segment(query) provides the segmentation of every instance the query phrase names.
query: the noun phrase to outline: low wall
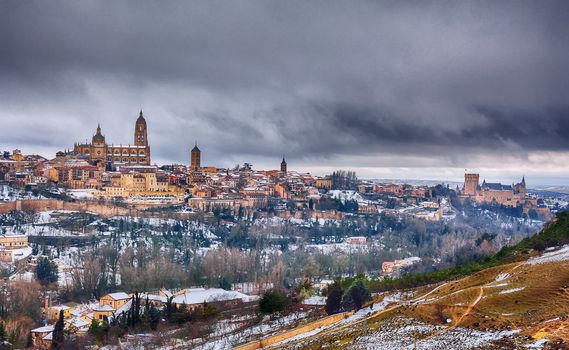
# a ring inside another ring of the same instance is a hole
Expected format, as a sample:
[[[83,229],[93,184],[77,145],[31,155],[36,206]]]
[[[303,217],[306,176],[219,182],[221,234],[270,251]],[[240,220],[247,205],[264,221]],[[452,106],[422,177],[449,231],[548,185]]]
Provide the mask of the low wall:
[[[263,339],[245,344],[234,348],[238,350],[251,350],[260,349],[264,347],[269,346],[293,337],[313,330],[321,327],[330,325],[340,321],[343,319],[353,315],[353,311],[347,312],[332,315],[310,323],[306,324],[285,332]]]
[[[82,201],[68,202],[60,200],[50,199],[45,200],[19,200],[0,204],[0,214],[8,213],[15,210],[31,212],[35,212],[51,210],[63,210],[85,212],[92,212],[103,217],[125,216],[164,218],[189,219],[189,213],[180,213],[167,211],[163,212],[157,211],[145,211],[144,209],[152,208],[157,206],[145,205],[136,205],[128,204],[124,206],[119,206],[115,204],[107,202],[101,203],[98,201]]]

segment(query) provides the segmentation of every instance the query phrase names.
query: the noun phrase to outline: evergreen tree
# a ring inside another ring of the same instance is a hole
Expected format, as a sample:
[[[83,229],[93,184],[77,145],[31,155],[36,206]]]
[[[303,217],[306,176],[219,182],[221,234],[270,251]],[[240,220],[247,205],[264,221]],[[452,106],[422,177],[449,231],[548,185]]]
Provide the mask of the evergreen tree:
[[[43,285],[48,285],[46,284],[54,283],[58,281],[58,269],[56,264],[52,260],[47,257],[40,257],[37,262],[36,271],[36,277],[39,282]]]
[[[33,341],[33,337],[31,332],[29,332],[28,335],[26,343],[26,348],[32,348],[34,346]]]
[[[343,292],[342,288],[340,284],[335,282],[328,287],[328,291],[327,296],[325,309],[329,315],[337,313],[341,311],[341,305]]]
[[[88,334],[94,338],[98,341],[100,341],[99,337],[100,335],[100,328],[99,324],[96,319],[93,319],[89,328],[88,333]]]
[[[362,308],[363,304],[371,299],[371,293],[361,280],[356,280],[350,287],[346,292],[342,298],[342,305],[344,309],[353,309],[358,310]]]
[[[56,322],[52,335],[52,341],[51,348],[54,349],[59,349],[63,347],[64,343],[64,315],[63,310],[60,310],[58,321]]]
[[[286,304],[286,297],[278,291],[274,290],[273,291],[269,291],[263,294],[263,295],[259,302],[259,308],[262,313],[266,314],[270,314],[275,312],[284,311]]]
[[[150,326],[152,330],[156,330],[160,321],[161,318],[160,311],[153,306],[155,305],[151,305],[149,311]]]
[[[4,322],[0,322],[0,342],[2,343],[6,341],[6,332]]]
[[[165,317],[169,322],[172,320],[172,316],[175,310],[174,309],[172,301],[174,297],[173,295],[169,297],[167,297],[165,311],[166,314]]]

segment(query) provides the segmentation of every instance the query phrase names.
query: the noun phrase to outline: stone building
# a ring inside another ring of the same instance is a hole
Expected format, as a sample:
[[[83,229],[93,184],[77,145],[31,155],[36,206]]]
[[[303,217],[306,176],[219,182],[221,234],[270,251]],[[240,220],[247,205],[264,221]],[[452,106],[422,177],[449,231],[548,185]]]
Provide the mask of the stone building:
[[[500,183],[492,183],[484,181],[480,186],[479,181],[479,174],[465,174],[464,186],[461,192],[462,196],[471,198],[475,202],[480,204],[485,203],[494,203],[505,206],[515,207],[526,204],[526,188],[525,177],[523,177],[520,183],[509,185],[504,185]]]
[[[283,157],[280,168],[282,173],[285,174],[287,173],[287,165],[284,155],[283,156]]]
[[[28,236],[24,235],[0,235],[0,261],[10,263],[28,257],[32,253],[32,249],[28,245]]]
[[[151,161],[150,148],[148,141],[146,121],[141,110],[139,115],[135,123],[134,140],[134,144],[118,145],[107,143],[105,137],[102,133],[101,128],[99,124],[94,135],[93,135],[90,143],[74,143],[74,155],[82,155],[92,163],[103,162],[111,166],[124,165],[149,165]]]
[[[190,167],[190,171],[198,171],[201,167],[201,152],[197,145],[197,141],[194,147],[191,151]]]

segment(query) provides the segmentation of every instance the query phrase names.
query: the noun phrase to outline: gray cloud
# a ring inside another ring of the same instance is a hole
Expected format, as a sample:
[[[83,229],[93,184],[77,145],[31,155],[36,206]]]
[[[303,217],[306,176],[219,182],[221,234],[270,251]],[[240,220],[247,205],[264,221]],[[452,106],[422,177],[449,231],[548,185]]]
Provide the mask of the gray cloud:
[[[120,2],[73,1],[53,3],[37,1],[4,1],[0,5],[0,116],[3,126],[0,132],[0,146],[51,152],[89,137],[99,120],[110,142],[131,143],[132,124],[140,107],[146,110],[155,160],[185,162],[190,145],[198,139],[207,161],[220,166],[250,160],[265,164],[284,153],[305,166],[327,165],[384,167],[410,159],[430,157],[434,165],[462,168],[488,166],[474,160],[491,155],[528,159],[534,152],[569,152],[569,71],[566,66],[569,61],[569,6],[565,1],[393,2],[278,1]],[[418,166],[411,159],[407,167]]]

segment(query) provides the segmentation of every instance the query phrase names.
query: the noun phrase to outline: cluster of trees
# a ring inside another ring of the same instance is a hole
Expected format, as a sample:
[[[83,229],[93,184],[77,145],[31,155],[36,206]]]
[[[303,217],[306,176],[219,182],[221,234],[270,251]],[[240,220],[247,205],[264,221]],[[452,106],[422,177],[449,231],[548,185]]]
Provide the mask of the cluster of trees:
[[[336,170],[331,175],[327,175],[332,179],[332,189],[337,190],[357,190],[358,179],[354,171]]]
[[[459,264],[449,268],[429,272],[412,274],[406,274],[399,278],[392,279],[388,278],[381,280],[371,280],[367,281],[367,285],[375,292],[416,287],[423,285],[446,281],[462,276],[469,275],[487,268],[491,268],[500,264],[523,260],[528,258],[532,251],[542,251],[549,247],[554,247],[569,244],[569,211],[565,211],[557,213],[556,220],[545,227],[539,234],[533,235],[522,240],[515,244],[508,246],[504,246],[497,252],[493,254],[476,257],[469,261],[464,261]]]
[[[9,343],[11,348],[23,348],[30,344],[30,334],[29,330],[35,327],[41,321],[41,292],[42,288],[37,282],[13,281],[4,281],[0,283],[0,319],[2,320],[0,330],[0,339],[3,339]]]
[[[333,314],[344,311],[354,310],[358,310],[362,308],[364,304],[372,299],[370,291],[364,283],[365,279],[361,276],[357,278],[336,279],[328,288],[326,294],[327,296],[325,309],[328,314]]]
[[[345,212],[357,213],[359,206],[357,201],[349,199],[343,202],[339,199],[335,198],[322,197],[319,202],[316,206],[318,210],[335,210]]]
[[[118,290],[155,290],[163,287],[176,288],[194,285],[229,288],[233,283],[254,281],[271,282],[277,287],[290,287],[296,284],[298,277],[313,278],[328,278],[344,274],[353,275],[378,271],[382,262],[414,255],[423,258],[424,264],[417,267],[416,272],[428,272],[436,269],[431,262],[434,257],[443,263],[436,268],[454,266],[495,252],[508,241],[518,241],[533,232],[534,228],[512,218],[495,220],[482,216],[459,217],[452,222],[430,222],[408,216],[382,214],[378,216],[361,216],[347,217],[340,221],[308,221],[303,226],[287,221],[268,227],[262,221],[238,220],[230,225],[192,221],[178,221],[158,223],[132,219],[106,220],[96,225],[101,232],[111,232],[110,237],[91,241],[91,245],[74,253],[70,285],[63,286],[65,300],[87,300]],[[380,241],[382,245],[372,245],[363,250],[326,252],[303,249],[306,244],[340,243],[352,235],[369,237],[368,241]],[[39,280],[47,284],[55,281],[54,267],[42,259],[37,271]],[[41,245],[39,252],[55,256],[62,248],[55,250]],[[203,251],[214,242],[214,235],[217,247]],[[502,225],[503,220],[510,220],[511,225]],[[295,245],[301,249],[289,250],[290,245]]]

